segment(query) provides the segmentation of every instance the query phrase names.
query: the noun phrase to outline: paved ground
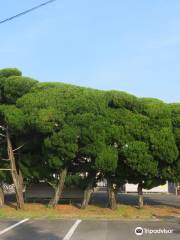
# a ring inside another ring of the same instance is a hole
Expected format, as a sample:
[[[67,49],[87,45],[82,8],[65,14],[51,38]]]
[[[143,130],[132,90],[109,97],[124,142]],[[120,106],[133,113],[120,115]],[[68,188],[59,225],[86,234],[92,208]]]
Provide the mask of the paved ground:
[[[180,197],[177,198],[174,194],[157,194],[146,193],[148,194],[144,194],[144,204],[153,205],[162,205],[180,207]],[[118,202],[124,204],[133,205],[137,205],[138,201],[138,198],[137,193],[132,193],[124,194],[126,193],[122,193],[118,194]],[[96,192],[92,198],[91,202],[100,204],[105,203],[106,205],[107,199],[107,193],[105,192]]]
[[[8,228],[19,221],[10,221],[0,220],[0,239],[3,240],[68,240],[132,240],[136,239],[159,240],[180,240],[180,219],[171,220],[165,221],[151,221],[147,222],[137,221],[84,221],[70,220],[33,220],[29,219],[29,220],[2,234],[1,235],[2,230]],[[165,229],[167,230],[172,229],[174,233],[162,234],[154,234],[156,233],[148,234],[145,233],[141,236],[137,236],[135,233],[135,227],[140,227],[153,230],[156,229]]]
[[[144,194],[144,204],[153,205],[162,205],[180,207],[180,197],[177,198],[174,194],[153,194],[147,193],[149,194]],[[137,205],[138,203],[138,198],[137,193],[129,193],[127,194],[123,193],[119,193],[118,196],[118,203],[126,204],[131,205]],[[108,194],[104,191],[99,191],[101,192],[97,192],[92,195],[91,202],[93,204],[99,204],[103,206],[106,206],[108,202],[107,195]],[[6,202],[16,201],[15,200],[15,195],[13,194],[8,194],[10,195],[6,195]],[[81,203],[82,200],[80,199],[68,199],[70,200],[68,201]]]
[[[136,239],[151,240],[180,240],[180,218],[176,218],[172,219],[168,219],[161,221],[98,221],[56,220],[29,220],[4,233],[2,233],[3,230],[13,226],[20,221],[10,220],[0,220],[0,240],[70,240],[132,240]],[[151,194],[144,194],[144,200],[145,204],[154,205],[164,205],[171,206],[180,207],[180,198],[176,198],[175,195]],[[137,194],[118,194],[118,202],[126,204],[136,205],[138,199]],[[91,203],[96,204],[107,205],[107,194],[104,192],[99,192],[95,193],[91,200]],[[173,233],[160,233],[162,234],[154,233],[145,233],[146,229],[153,230],[173,230]],[[143,228],[144,234],[141,236],[137,236],[135,233],[135,229],[139,227]],[[12,200],[13,196],[8,196],[9,200]]]

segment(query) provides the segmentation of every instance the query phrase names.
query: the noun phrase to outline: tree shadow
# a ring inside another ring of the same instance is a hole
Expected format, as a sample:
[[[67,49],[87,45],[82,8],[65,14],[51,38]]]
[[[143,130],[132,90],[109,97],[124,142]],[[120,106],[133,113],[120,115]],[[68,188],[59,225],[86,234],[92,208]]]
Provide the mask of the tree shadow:
[[[171,196],[167,195],[160,195],[144,194],[144,205],[148,205],[150,206],[157,207],[164,206],[173,207],[177,209],[180,209],[180,201],[176,203],[176,200],[174,195]],[[136,194],[118,194],[118,197],[117,202],[122,204],[136,206],[138,202],[138,195]],[[173,199],[173,203],[172,201]],[[179,205],[176,205],[177,204]]]
[[[4,204],[7,205],[9,207],[17,210],[17,204],[13,202],[14,203],[9,202]]]
[[[163,206],[173,207],[177,209],[180,209],[180,200],[179,198],[179,202],[174,195],[165,195],[164,197],[161,195],[144,194],[144,205],[147,205],[155,207],[161,207],[159,206],[165,207]],[[105,192],[98,192],[92,193],[92,194],[89,205],[93,205],[98,206],[102,208],[107,208],[108,206],[108,199],[107,192],[103,191]],[[138,195],[134,193],[130,193],[126,194],[120,192],[117,196],[117,203],[119,204],[130,205],[136,207],[137,207],[138,203]],[[81,208],[82,198],[75,198],[77,199],[72,198],[69,198],[65,199],[61,199],[59,200],[59,204],[69,204],[73,205],[79,209]],[[9,195],[5,195],[5,203],[9,206],[14,208],[14,204],[16,201],[15,194],[7,194]],[[48,204],[48,203],[50,199],[35,199],[31,198],[33,199],[27,199],[29,200],[25,202],[31,203],[35,203]],[[178,205],[175,204],[177,203]]]

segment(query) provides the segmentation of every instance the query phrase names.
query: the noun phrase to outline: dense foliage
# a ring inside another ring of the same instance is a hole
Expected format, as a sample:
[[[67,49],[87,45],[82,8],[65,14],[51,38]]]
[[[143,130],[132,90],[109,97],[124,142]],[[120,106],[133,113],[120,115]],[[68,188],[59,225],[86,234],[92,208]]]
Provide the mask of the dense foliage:
[[[23,181],[27,184],[32,182],[45,181],[54,187],[54,194],[49,205],[56,205],[65,186],[75,186],[84,190],[83,208],[87,205],[93,188],[98,181],[106,179],[108,183],[108,190],[110,208],[116,208],[116,195],[120,186],[127,182],[138,184],[138,192],[142,196],[142,188],[151,188],[163,183],[167,180],[176,182],[180,180],[180,159],[179,155],[180,147],[180,104],[167,104],[157,99],[139,98],[124,92],[114,91],[101,91],[60,83],[42,83],[27,77],[23,77],[20,71],[16,69],[1,69],[0,74],[0,125],[8,127],[12,143],[16,148],[21,145],[15,160],[18,169],[21,173]],[[3,137],[3,129],[1,127],[1,143],[0,158],[6,158],[6,142]],[[1,182],[5,181],[10,182],[10,174],[0,170]],[[8,167],[8,163],[0,160],[0,168]]]

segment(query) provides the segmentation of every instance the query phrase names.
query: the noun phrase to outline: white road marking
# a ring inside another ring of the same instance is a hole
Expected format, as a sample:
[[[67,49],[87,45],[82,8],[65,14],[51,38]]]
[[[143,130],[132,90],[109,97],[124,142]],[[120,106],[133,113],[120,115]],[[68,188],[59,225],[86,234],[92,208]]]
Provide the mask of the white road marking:
[[[0,230],[0,235],[1,235],[7,232],[16,227],[25,222],[29,220],[29,218],[27,218],[23,220],[5,229],[1,231]]]
[[[78,219],[73,225],[67,233],[63,239],[64,240],[70,240],[70,239],[78,226],[81,222],[83,220]]]

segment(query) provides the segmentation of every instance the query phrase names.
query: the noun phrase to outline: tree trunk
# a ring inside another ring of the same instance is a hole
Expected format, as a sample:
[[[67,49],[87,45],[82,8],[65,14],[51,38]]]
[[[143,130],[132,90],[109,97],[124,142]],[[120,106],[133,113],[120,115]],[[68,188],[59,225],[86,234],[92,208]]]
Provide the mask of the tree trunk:
[[[81,209],[86,209],[87,205],[88,206],[91,196],[92,192],[93,192],[92,188],[93,184],[93,181],[90,181],[88,184],[88,185],[84,191],[84,195],[83,200],[81,207]]]
[[[108,193],[109,207],[113,210],[117,209],[116,195],[115,190],[113,187],[113,185],[110,180],[111,179],[107,179],[107,189]]]
[[[139,183],[138,186],[138,205],[140,209],[143,208],[144,203],[143,200],[143,194],[142,187],[142,183]]]
[[[4,193],[2,184],[0,184],[0,208],[2,208],[4,204]]]
[[[55,207],[57,205],[62,193],[64,186],[65,180],[67,173],[67,168],[65,168],[59,172],[59,177],[57,185],[56,184],[54,195],[50,201],[48,205],[50,207]]]
[[[22,191],[24,191],[25,187],[23,179],[23,176],[21,170],[19,168],[19,175],[18,173],[19,177],[19,180],[22,187]]]
[[[119,187],[117,187],[114,189],[114,193],[116,201],[117,203],[118,195]]]
[[[10,161],[11,169],[12,169],[11,171],[13,182],[15,186],[16,197],[17,201],[17,209],[23,209],[24,207],[24,199],[23,194],[22,179],[19,177],[16,166],[14,154],[10,137],[8,129],[7,130],[6,134],[7,140],[7,147],[8,157]]]

